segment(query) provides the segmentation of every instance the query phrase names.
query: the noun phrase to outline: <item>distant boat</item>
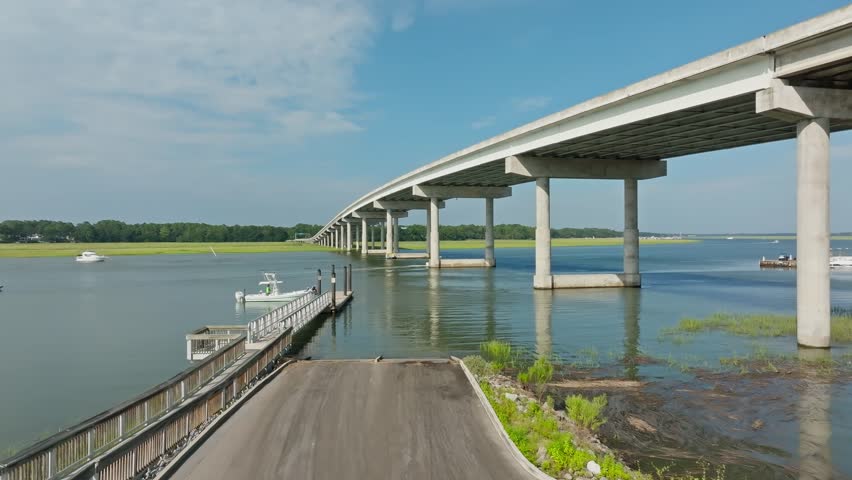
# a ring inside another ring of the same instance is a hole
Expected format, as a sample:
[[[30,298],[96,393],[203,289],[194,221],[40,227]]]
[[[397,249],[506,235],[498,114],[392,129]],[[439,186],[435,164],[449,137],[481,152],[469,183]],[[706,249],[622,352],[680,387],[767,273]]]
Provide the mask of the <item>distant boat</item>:
[[[247,294],[243,291],[234,292],[236,301],[241,303],[248,302],[289,302],[303,295],[314,291],[314,288],[305,288],[307,289],[288,292],[280,292],[278,286],[282,281],[277,280],[277,273],[264,273],[264,280],[258,283],[261,287],[261,292],[254,294]]]
[[[832,256],[829,261],[829,265],[833,268],[852,268],[852,256]]]
[[[76,257],[76,262],[81,263],[93,263],[104,262],[107,257],[99,255],[92,251],[84,251],[80,255]]]
[[[776,240],[769,242],[773,244],[778,244],[779,242],[780,241],[776,239]]]
[[[730,240],[734,240],[734,237],[728,237],[725,239]]]

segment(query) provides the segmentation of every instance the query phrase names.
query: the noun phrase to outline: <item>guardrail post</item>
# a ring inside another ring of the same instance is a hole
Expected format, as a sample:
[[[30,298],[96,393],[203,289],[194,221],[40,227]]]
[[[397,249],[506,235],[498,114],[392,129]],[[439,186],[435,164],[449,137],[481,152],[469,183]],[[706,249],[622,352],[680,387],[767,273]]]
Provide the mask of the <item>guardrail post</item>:
[[[118,433],[119,433],[118,437],[121,438],[124,436],[124,413],[121,413],[118,418]]]
[[[56,473],[56,453],[55,449],[51,449],[48,451],[47,472],[47,478],[53,477]]]
[[[331,274],[331,282],[332,286],[331,293],[331,311],[334,312],[336,311],[336,277],[335,268],[333,264]]]
[[[87,457],[91,458],[93,453],[93,430],[91,429],[87,431]]]

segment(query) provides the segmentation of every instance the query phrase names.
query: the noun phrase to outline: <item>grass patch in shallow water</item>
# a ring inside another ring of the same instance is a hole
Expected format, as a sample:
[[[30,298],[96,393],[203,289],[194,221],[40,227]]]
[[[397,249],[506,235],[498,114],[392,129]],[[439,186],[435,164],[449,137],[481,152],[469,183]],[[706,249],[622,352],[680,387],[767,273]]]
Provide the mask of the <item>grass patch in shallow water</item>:
[[[723,331],[737,336],[761,337],[795,336],[797,331],[796,319],[795,315],[767,314],[748,314],[716,313],[704,318],[684,318],[679,321],[678,325],[672,328],[663,329],[660,336],[682,344],[684,335],[713,331]],[[852,341],[852,310],[835,306],[832,310],[831,325],[831,337],[833,342],[847,343]]]

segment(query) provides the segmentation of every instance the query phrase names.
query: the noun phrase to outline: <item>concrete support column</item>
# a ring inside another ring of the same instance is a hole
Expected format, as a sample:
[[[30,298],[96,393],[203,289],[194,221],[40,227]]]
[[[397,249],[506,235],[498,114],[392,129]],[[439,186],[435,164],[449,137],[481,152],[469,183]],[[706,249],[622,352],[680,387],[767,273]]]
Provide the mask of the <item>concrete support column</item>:
[[[346,225],[346,251],[351,251],[352,249],[352,227],[351,223],[347,222]]]
[[[384,250],[385,248],[386,250],[386,233],[385,222],[380,222],[380,248]]]
[[[386,248],[386,257],[389,257],[393,255],[393,244],[394,240],[393,235],[394,231],[393,224],[394,224],[393,211],[389,209],[386,212],[386,224],[387,226],[385,239],[384,237]]]
[[[425,246],[425,250],[428,256],[430,254],[431,250],[430,234],[431,230],[431,208],[426,208],[426,223]]]
[[[639,241],[638,218],[638,181],[635,179],[624,179],[624,278],[625,286],[636,287],[641,286],[641,279],[639,271]]]
[[[830,269],[829,265],[830,249],[829,187],[830,161],[829,157],[830,121],[824,117],[799,121],[797,128],[797,339],[799,345],[806,347],[828,348],[830,344]]]
[[[330,247],[332,248],[336,248],[336,232],[332,230],[331,232],[330,230],[330,240],[331,244]]]
[[[394,228],[393,237],[393,245],[392,249],[394,254],[399,254],[399,243],[400,237],[399,233],[400,229],[399,224],[399,218],[393,218],[393,230]]]
[[[534,288],[539,289],[553,289],[553,280],[551,272],[551,237],[550,214],[550,177],[540,177],[536,179],[536,242]]]
[[[430,200],[429,230],[428,234],[429,238],[429,264],[430,268],[440,268],[440,250],[439,227],[439,205],[440,199],[433,197]]]
[[[494,219],[493,214],[494,198],[485,198],[485,253],[484,251],[486,267],[495,267],[494,244]]]
[[[369,248],[374,250],[375,246],[375,233],[374,228],[372,225],[370,228],[370,243]]]
[[[369,246],[368,241],[368,236],[367,238],[369,227],[368,229],[368,224],[367,219],[363,218],[361,220],[361,243],[360,245],[362,254],[366,255]]]

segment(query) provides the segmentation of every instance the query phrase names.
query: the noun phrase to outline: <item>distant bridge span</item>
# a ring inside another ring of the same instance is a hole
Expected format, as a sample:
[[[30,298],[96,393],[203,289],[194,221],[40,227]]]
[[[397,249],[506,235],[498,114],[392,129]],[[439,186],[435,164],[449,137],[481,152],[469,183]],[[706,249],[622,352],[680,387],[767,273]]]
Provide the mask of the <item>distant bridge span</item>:
[[[335,215],[311,241],[352,251],[354,230],[360,229],[360,250],[368,253],[367,225],[371,222],[386,222],[383,254],[393,258],[398,251],[398,218],[410,209],[427,209],[428,253],[430,267],[471,266],[494,266],[493,235],[493,200],[511,195],[511,186],[536,181],[536,270],[533,282],[535,288],[640,287],[638,254],[637,181],[667,175],[666,160],[693,154],[794,138],[798,138],[797,223],[797,291],[800,345],[823,347],[829,346],[829,133],[852,129],[852,6],[847,6],[685,65],[545,117],[469,147],[406,174],[362,196]],[[554,275],[550,268],[550,178],[616,179],[624,182],[625,227],[624,272],[608,275]],[[441,258],[438,234],[439,210],[444,200],[454,198],[485,198],[486,249],[484,261],[458,264]]]

